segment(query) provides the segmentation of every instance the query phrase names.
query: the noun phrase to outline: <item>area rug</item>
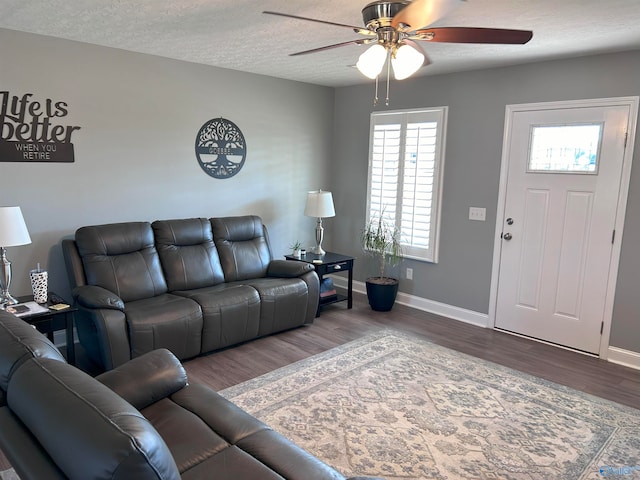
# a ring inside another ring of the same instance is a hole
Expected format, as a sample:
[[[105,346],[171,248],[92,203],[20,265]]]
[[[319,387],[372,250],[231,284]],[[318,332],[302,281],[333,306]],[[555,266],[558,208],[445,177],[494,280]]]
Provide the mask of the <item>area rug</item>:
[[[0,480],[20,480],[19,478],[13,469],[9,469],[2,472],[0,472]]]
[[[372,335],[222,391],[223,395],[262,420],[288,438],[346,475],[382,476],[390,480],[425,479],[551,479],[640,478],[640,411],[595,397],[390,330]]]

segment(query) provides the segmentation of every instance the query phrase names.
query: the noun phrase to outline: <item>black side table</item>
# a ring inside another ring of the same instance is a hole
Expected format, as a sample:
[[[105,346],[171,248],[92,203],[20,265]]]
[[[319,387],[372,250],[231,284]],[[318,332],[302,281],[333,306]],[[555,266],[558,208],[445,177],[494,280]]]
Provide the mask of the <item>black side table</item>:
[[[35,313],[27,313],[19,316],[19,318],[32,325],[40,332],[47,334],[48,338],[53,342],[53,332],[65,329],[66,333],[66,350],[68,363],[75,365],[74,321],[74,315],[78,310],[76,307],[70,306],[64,309],[58,310],[53,310],[49,307],[59,302],[54,302],[51,300],[52,296],[58,299],[56,295],[50,293],[49,302],[39,305],[46,308],[47,311]],[[33,296],[21,296],[16,299],[21,303],[29,302],[33,301]]]
[[[320,300],[316,316],[319,317],[321,308],[326,305],[342,301],[347,300],[347,308],[351,310],[353,301],[353,267],[355,258],[332,252],[327,252],[323,255],[308,253],[299,257],[295,257],[291,255],[286,255],[285,258],[292,261],[299,261],[313,264],[318,275],[321,285],[325,275],[344,272],[348,272],[348,277],[347,296],[339,295],[327,298],[320,298]]]

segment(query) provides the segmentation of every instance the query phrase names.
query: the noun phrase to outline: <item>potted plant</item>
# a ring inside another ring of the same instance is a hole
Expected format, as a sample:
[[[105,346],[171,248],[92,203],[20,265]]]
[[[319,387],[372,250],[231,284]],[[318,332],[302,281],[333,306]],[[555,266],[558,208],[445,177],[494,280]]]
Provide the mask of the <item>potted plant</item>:
[[[397,295],[399,283],[398,279],[385,276],[386,265],[396,265],[402,256],[402,250],[400,240],[400,232],[396,225],[384,220],[382,213],[380,216],[372,217],[365,226],[362,236],[362,244],[365,254],[373,256],[378,263],[379,269],[379,276],[367,278],[366,283],[367,295],[371,308],[376,311],[389,311],[393,306]]]
[[[300,241],[296,240],[295,242],[290,245],[290,247],[292,250],[292,256],[299,258],[301,255],[301,247],[302,245]]]

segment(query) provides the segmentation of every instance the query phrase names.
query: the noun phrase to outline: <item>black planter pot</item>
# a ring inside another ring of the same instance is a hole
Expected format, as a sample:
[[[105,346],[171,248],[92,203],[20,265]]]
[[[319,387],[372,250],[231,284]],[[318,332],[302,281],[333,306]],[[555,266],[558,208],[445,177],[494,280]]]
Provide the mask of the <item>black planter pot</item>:
[[[372,310],[377,311],[387,311],[391,310],[395,302],[398,290],[399,282],[397,279],[386,277],[371,277],[366,280],[366,287],[368,300]]]

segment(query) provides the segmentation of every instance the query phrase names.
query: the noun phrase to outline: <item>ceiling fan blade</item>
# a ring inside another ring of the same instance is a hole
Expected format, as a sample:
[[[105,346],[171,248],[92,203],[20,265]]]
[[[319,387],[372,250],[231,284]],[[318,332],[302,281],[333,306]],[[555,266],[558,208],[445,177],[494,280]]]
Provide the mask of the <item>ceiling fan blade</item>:
[[[314,22],[324,24],[336,26],[343,27],[351,29],[355,32],[363,35],[370,36],[376,36],[376,33],[363,27],[359,27],[350,25],[327,21],[305,17],[283,13],[276,12],[272,11],[264,11],[261,13],[265,14],[279,16],[289,18]]]
[[[430,25],[447,14],[460,4],[460,0],[414,0],[394,16],[391,22],[392,26],[401,30],[410,31]]]
[[[504,29],[484,28],[458,27],[442,27],[440,28],[429,28],[416,31],[412,38],[434,42],[461,43],[494,44],[524,44],[531,40],[533,31]]]
[[[359,45],[370,43],[376,39],[359,39],[357,40],[349,41],[317,48],[303,51],[290,54],[289,56],[296,56],[309,54],[323,51],[341,47],[354,44]]]

